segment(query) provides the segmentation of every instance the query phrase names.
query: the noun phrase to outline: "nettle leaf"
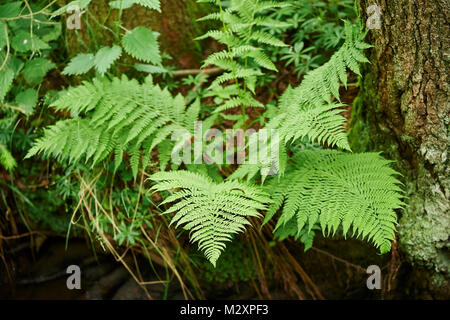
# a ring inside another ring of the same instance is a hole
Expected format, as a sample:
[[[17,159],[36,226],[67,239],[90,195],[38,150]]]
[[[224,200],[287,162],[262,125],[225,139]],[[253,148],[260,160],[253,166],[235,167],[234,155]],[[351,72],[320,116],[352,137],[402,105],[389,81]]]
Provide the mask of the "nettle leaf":
[[[20,14],[20,10],[22,5],[22,1],[14,1],[16,2],[11,2],[0,6],[0,18],[10,18],[18,16]]]
[[[4,98],[9,90],[12,83],[14,79],[15,73],[11,68],[5,67],[0,73],[0,103]]]
[[[70,62],[65,68],[62,73],[62,74],[67,75],[80,75],[88,72],[94,65],[94,55],[92,54],[88,54],[80,53],[70,61]]]
[[[26,31],[20,31],[11,39],[11,45],[13,49],[20,52],[35,51],[46,49],[50,49],[50,46],[45,42],[41,40],[38,36],[34,35],[31,37],[30,33]]]
[[[102,75],[109,69],[116,59],[117,60],[120,56],[122,52],[122,51],[121,47],[117,46],[109,47],[106,46],[102,48],[96,53],[94,60],[95,69]]]
[[[23,71],[23,75],[26,81],[31,84],[38,84],[42,82],[44,78],[48,71],[53,69],[57,66],[53,62],[47,59],[43,58],[36,58],[31,60],[26,63]]]
[[[48,27],[42,26],[37,30],[35,31],[43,41],[48,42],[56,40],[61,36],[62,28],[61,24],[56,24]]]
[[[23,62],[19,59],[10,56],[4,67],[0,73],[0,102],[2,102],[10,89],[12,84],[15,77],[19,72],[23,66]],[[0,51],[0,60],[2,64],[5,58],[5,57]]]
[[[146,62],[150,62],[155,65],[160,65],[162,60],[159,49],[159,45],[156,37],[152,30],[144,27],[138,27],[128,32],[122,39],[122,44],[126,52],[136,59],[142,60]]]
[[[35,107],[37,103],[38,97],[38,93],[35,89],[29,88],[24,91],[19,93],[16,97],[16,101],[17,105],[21,108],[28,114],[32,114]]]
[[[153,74],[166,73],[170,71],[164,68],[165,67],[156,66],[145,64],[135,64],[134,67],[137,71],[145,72]]]

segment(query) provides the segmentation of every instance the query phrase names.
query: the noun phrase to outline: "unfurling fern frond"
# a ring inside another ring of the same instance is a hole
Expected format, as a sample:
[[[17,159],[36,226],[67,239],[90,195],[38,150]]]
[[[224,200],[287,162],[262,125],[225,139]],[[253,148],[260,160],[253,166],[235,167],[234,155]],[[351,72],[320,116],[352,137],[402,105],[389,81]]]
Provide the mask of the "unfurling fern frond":
[[[312,141],[317,140],[322,143],[326,143],[332,146],[335,145],[340,148],[350,150],[343,124],[347,121],[340,113],[342,104],[332,102],[333,97],[340,101],[339,89],[341,82],[345,87],[347,83],[347,68],[359,75],[359,63],[368,61],[363,54],[363,50],[371,47],[363,42],[364,35],[358,27],[354,26],[349,22],[345,22],[346,38],[345,43],[331,58],[328,62],[305,75],[304,79],[298,87],[286,91],[281,98],[279,108],[283,122],[276,118],[272,121],[279,121],[277,128],[281,130],[281,136],[286,142],[295,140],[299,138],[307,137]]]
[[[174,190],[172,194],[164,200],[163,204],[177,202],[164,213],[176,213],[171,222],[180,225],[190,232],[191,241],[196,242],[207,258],[214,266],[221,253],[226,247],[225,243],[232,240],[233,235],[244,231],[246,225],[251,225],[246,217],[257,217],[261,216],[258,210],[266,210],[266,204],[270,202],[270,198],[258,187],[236,181],[231,181],[216,183],[210,178],[196,173],[185,171],[160,172],[149,177],[158,183],[151,189],[155,191],[161,191]]]
[[[132,171],[135,178],[139,167],[141,151],[143,151],[142,167],[146,166],[150,156],[150,152],[157,146],[162,143],[176,130],[193,132],[194,124],[200,110],[198,103],[194,103],[191,107],[186,108],[182,95],[174,97],[167,90],[153,84],[149,77],[143,85],[134,80],[128,80],[124,75],[121,79],[115,78],[111,81],[104,79],[85,82],[80,86],[68,89],[61,97],[52,104],[58,109],[69,110],[74,118],[60,121],[44,130],[44,135],[35,141],[33,146],[28,153],[27,158],[43,151],[44,156],[51,156],[75,162],[82,162],[93,165],[98,163],[114,152],[116,170],[123,160],[123,152],[129,152]],[[168,146],[164,144],[162,149],[167,150]]]
[[[341,152],[334,150],[299,151],[294,157],[295,163],[280,181],[274,179],[273,184],[269,189],[274,190],[272,196],[273,202],[266,215],[265,222],[271,219],[278,210],[282,208],[281,215],[277,223],[277,228],[286,224],[294,218],[297,223],[297,233],[305,227],[310,231],[316,223],[320,223],[323,233],[334,233],[341,227],[345,236],[352,225],[353,234],[372,241],[377,248],[383,253],[388,252],[394,239],[394,234],[397,217],[394,210],[403,207],[402,196],[402,191],[399,186],[400,182],[395,177],[398,173],[387,165],[392,161],[385,160],[377,153],[351,154]]]

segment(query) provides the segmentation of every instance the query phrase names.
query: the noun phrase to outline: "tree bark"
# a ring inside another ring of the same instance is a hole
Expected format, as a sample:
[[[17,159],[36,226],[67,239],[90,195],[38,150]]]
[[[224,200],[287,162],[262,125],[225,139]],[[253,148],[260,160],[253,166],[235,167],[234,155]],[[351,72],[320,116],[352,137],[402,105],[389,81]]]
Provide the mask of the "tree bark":
[[[175,64],[182,68],[198,68],[201,64],[204,53],[203,45],[208,41],[196,41],[195,38],[205,33],[210,24],[195,21],[199,18],[211,12],[210,4],[198,3],[194,0],[163,0],[161,4],[161,13],[136,4],[129,8],[123,10],[121,18],[124,27],[130,30],[138,26],[144,26],[160,33],[158,40],[161,47],[161,51],[170,55],[173,59],[170,63]],[[114,35],[99,26],[97,22],[103,23],[112,30],[119,17],[119,10],[110,8],[109,1],[98,1],[94,0],[90,4],[83,15],[89,18],[89,26],[83,21],[78,34],[72,30],[66,30],[68,50],[72,52],[81,52],[83,47],[78,39],[79,35],[87,45],[93,47],[99,41],[106,44],[113,41]],[[71,0],[60,0],[59,5],[67,4]]]
[[[381,28],[369,30],[367,41],[374,46],[371,50],[369,59],[371,64],[365,66],[359,95],[355,101],[352,113],[352,129],[349,136],[354,151],[380,150],[388,158],[397,160],[397,169],[403,174],[408,206],[401,214],[398,236],[400,247],[410,262],[427,269],[429,277],[420,276],[423,286],[435,298],[450,297],[448,282],[450,271],[449,237],[450,225],[449,203],[450,189],[450,170],[448,164],[449,136],[449,120],[448,79],[450,74],[449,61],[449,10],[448,1],[442,0],[359,0],[358,5],[361,18],[365,22],[372,14],[367,14],[367,7],[377,5],[381,12]]]

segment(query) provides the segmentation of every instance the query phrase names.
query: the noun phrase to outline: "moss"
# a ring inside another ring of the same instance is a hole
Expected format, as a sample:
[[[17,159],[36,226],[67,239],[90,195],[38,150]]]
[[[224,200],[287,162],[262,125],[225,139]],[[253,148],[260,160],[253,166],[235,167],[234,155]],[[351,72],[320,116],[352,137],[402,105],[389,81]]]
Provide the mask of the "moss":
[[[363,152],[369,149],[370,141],[370,132],[366,120],[363,116],[363,100],[360,96],[354,99],[352,106],[351,123],[351,129],[348,135],[349,142],[353,151],[358,152]]]
[[[405,211],[400,221],[399,235],[401,248],[408,253],[408,257],[411,261],[425,266],[438,272],[442,272],[450,276],[450,258],[448,250],[450,247],[448,240],[448,234],[450,227],[450,215],[448,214],[448,203],[443,203],[436,201],[440,198],[432,194],[427,190],[428,186],[408,184],[410,189],[406,192],[411,195],[408,202],[408,207]],[[426,175],[424,168],[419,168],[419,174]],[[443,210],[443,206],[447,208]],[[441,192],[437,189],[436,192]]]
[[[247,259],[251,254],[248,248],[236,239],[228,245],[226,250],[222,253],[215,268],[204,258],[203,254],[195,254],[191,256],[199,267],[200,277],[208,282],[217,282],[222,283],[228,280],[235,282],[238,281],[248,281],[255,278],[256,274],[253,268],[253,262]]]

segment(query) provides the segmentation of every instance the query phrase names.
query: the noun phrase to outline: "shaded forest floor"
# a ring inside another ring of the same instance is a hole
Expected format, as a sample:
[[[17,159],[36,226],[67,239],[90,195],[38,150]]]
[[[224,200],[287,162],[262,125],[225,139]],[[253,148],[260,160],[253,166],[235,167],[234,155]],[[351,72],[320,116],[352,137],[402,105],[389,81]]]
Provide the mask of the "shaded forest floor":
[[[0,282],[0,299],[24,299],[28,300],[55,299],[107,299],[120,300],[124,299],[143,300],[149,298],[124,267],[109,255],[99,252],[95,256],[88,242],[81,239],[71,239],[65,251],[65,239],[58,237],[49,237],[39,244],[38,249],[31,250],[28,242],[21,242],[7,254],[9,258],[9,269],[7,273],[2,264]],[[352,240],[318,238],[314,247],[304,254],[299,246],[291,245],[289,249],[325,299],[406,299],[416,297],[420,292],[410,291],[410,265],[402,262],[395,248],[392,257],[372,254],[373,248],[361,242]],[[206,299],[223,299],[227,300],[268,298],[273,299],[296,299],[289,289],[282,286],[273,279],[267,279],[270,297],[260,297],[250,281],[203,282],[200,287]],[[152,299],[185,299],[176,280],[172,279],[167,287],[164,283],[149,284],[145,286]],[[383,274],[381,290],[369,290],[366,286],[367,275],[366,268],[372,264],[379,265]],[[71,264],[79,265],[81,269],[81,290],[68,290],[66,284],[67,277],[66,268]],[[142,266],[142,276],[149,281],[157,281],[152,270],[144,267],[147,262],[141,257],[136,257],[136,263]],[[300,280],[297,284],[309,300],[308,290]]]

